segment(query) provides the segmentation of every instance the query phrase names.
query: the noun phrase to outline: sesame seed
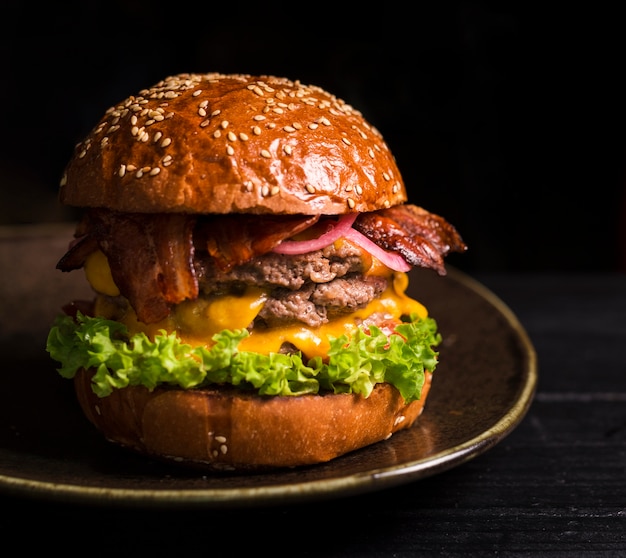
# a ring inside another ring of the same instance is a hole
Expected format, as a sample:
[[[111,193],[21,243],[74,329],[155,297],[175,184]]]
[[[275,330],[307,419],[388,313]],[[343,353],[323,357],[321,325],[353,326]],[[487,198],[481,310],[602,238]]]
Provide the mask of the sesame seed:
[[[234,153],[234,149],[231,145],[227,145],[227,148],[226,148],[228,155],[233,155]]]
[[[297,130],[293,127],[288,125],[283,127],[283,131],[287,132],[289,133],[294,132]]]
[[[230,141],[236,141],[237,137],[235,133],[231,131],[232,132],[228,132],[227,136]]]
[[[203,108],[201,106],[198,110],[198,114],[203,118],[207,116],[207,111]]]
[[[126,166],[126,170],[129,172],[133,172],[138,168],[135,165],[129,164]]]
[[[297,122],[294,122],[292,125],[294,129],[299,130],[301,130],[303,128],[301,124]]]
[[[286,145],[283,147],[283,151],[288,155],[292,155],[292,148],[290,145]]]
[[[256,135],[260,135],[261,133],[261,128],[258,126],[254,126],[253,130],[253,134]]]
[[[210,123],[210,119],[207,118],[200,123],[200,127],[205,128],[203,127],[207,127]]]
[[[262,188],[261,192],[263,197],[267,197],[269,194],[269,186],[265,185]]]
[[[355,206],[356,205],[355,202],[352,198],[348,198],[347,201],[347,203],[350,209],[353,209]]]
[[[308,192],[312,194],[315,193],[316,190],[314,186],[310,184],[307,184],[305,187],[307,191]]]
[[[342,136],[342,141],[347,145],[351,145],[351,143],[347,138],[343,137]]]
[[[262,115],[256,115],[252,118],[256,121],[262,121],[266,119],[266,116]]]
[[[216,139],[220,137],[221,137],[221,132],[219,129],[215,131],[213,135]]]
[[[244,187],[247,192],[252,192],[253,188],[253,184],[252,181],[247,181],[244,183]]]
[[[345,187],[345,191],[347,192],[351,192],[353,190],[353,186],[352,185],[348,185]]]
[[[394,426],[396,426],[404,421],[406,417],[404,415],[401,415],[397,416],[394,422]]]
[[[318,128],[318,124],[314,123],[310,123],[308,126],[308,128],[312,130],[316,130]]]
[[[218,109],[216,110],[211,113],[211,117],[213,117],[217,116],[222,112],[220,111],[222,110]]]
[[[154,176],[158,175],[161,171],[162,170],[158,167],[155,167],[151,169],[149,173],[150,176]]]
[[[280,189],[278,186],[273,186],[270,191],[270,195],[273,196],[277,195],[279,193]]]
[[[225,120],[221,122],[220,125],[222,129],[226,129],[229,125],[229,122],[226,120]]]
[[[160,144],[161,147],[165,147],[169,146],[172,142],[171,138],[168,137],[163,139]]]
[[[248,135],[242,132],[239,135],[239,139],[242,141],[247,141],[249,139]]]
[[[373,159],[375,156],[374,152],[370,147],[368,150],[369,157]]]
[[[220,447],[220,451],[224,456],[227,453],[228,449],[228,448],[226,444],[222,444]]]
[[[202,90],[200,89],[196,90],[192,93],[193,98],[194,97],[195,97],[199,96],[202,92]]]
[[[124,177],[124,176],[126,173],[126,165],[122,164],[118,172],[119,177]]]
[[[271,155],[269,151],[264,149],[260,152],[260,155],[265,158],[271,158]]]
[[[159,141],[162,136],[162,132],[158,131],[154,134],[153,140],[155,143]]]
[[[361,185],[357,184],[355,187],[356,192],[358,195],[362,195],[363,193],[363,189]]]
[[[227,441],[226,437],[219,435],[220,436],[215,436],[215,439],[218,443],[223,444]]]
[[[397,181],[393,186],[392,188],[392,192],[395,194],[396,193],[400,190],[400,185]]]
[[[389,181],[391,179],[390,175],[386,172],[383,172],[383,177],[385,181]]]

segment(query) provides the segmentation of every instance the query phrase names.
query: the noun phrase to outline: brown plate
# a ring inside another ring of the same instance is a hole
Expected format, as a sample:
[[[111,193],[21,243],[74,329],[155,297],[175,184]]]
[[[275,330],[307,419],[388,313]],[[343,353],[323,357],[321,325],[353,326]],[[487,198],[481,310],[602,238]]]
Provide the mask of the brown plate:
[[[107,443],[81,415],[70,382],[60,377],[44,349],[47,330],[62,304],[76,297],[92,297],[81,272],[64,273],[54,270],[57,261],[64,251],[74,228],[68,224],[0,228],[0,354],[3,364],[3,387],[0,393],[0,491],[37,498],[109,505],[145,505],[214,507],[262,505],[336,497],[369,492],[421,479],[456,467],[495,446],[521,422],[533,400],[537,379],[536,353],[524,329],[510,309],[489,290],[459,270],[450,269],[446,278],[425,270],[412,270],[409,294],[424,303],[438,323],[444,340],[439,348],[440,359],[426,409],[414,427],[387,440],[322,465],[260,474],[206,474],[150,461]]]

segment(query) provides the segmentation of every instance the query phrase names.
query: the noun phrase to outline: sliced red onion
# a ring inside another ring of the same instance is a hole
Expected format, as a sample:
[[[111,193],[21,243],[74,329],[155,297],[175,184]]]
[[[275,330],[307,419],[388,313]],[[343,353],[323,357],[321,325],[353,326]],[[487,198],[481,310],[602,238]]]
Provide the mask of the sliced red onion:
[[[342,215],[336,223],[329,222],[327,231],[315,239],[300,241],[287,240],[282,242],[275,247],[272,251],[282,254],[294,255],[307,253],[324,248],[345,235],[347,231],[351,230],[352,225],[356,219],[357,213]]]
[[[352,241],[368,252],[386,266],[394,271],[405,272],[410,271],[411,267],[402,256],[396,253],[386,251],[372,241],[354,228],[350,228],[343,236]]]
[[[411,267],[400,254],[386,251],[352,227],[358,215],[354,213],[341,216],[336,224],[330,223],[326,232],[314,239],[302,241],[287,240],[282,242],[273,249],[274,252],[289,255],[295,255],[307,253],[324,248],[342,237],[347,238],[365,250],[390,269],[401,272],[409,272]]]

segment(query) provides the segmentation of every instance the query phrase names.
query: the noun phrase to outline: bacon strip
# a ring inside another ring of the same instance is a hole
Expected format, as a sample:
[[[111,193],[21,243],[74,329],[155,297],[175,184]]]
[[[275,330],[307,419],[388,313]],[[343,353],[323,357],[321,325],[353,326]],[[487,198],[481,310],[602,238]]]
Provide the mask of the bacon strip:
[[[386,250],[397,252],[411,265],[434,269],[441,275],[445,275],[444,257],[451,251],[460,252],[464,251],[467,247],[454,227],[443,218],[414,205],[407,204],[373,212],[360,214],[354,225],[355,229]]]
[[[269,252],[283,240],[289,238],[315,224],[319,219],[319,215],[308,216],[298,215],[265,215],[229,214],[225,215],[214,216],[209,220],[200,223],[196,231],[196,242],[198,246],[206,249],[217,265],[223,271],[228,271],[234,267],[248,261],[254,257]]]
[[[198,284],[193,265],[193,246],[192,237],[195,218],[184,214],[160,214],[156,215],[128,214],[100,210],[91,212],[92,234],[97,238],[99,247],[107,257],[115,283],[134,309],[139,320],[145,323],[154,323],[168,316],[170,312],[170,306],[186,299],[195,299],[198,295]]]
[[[67,272],[82,268],[88,256],[98,248],[97,238],[89,234],[84,234],[72,242],[67,252],[66,253],[57,264],[56,268],[62,271]]]

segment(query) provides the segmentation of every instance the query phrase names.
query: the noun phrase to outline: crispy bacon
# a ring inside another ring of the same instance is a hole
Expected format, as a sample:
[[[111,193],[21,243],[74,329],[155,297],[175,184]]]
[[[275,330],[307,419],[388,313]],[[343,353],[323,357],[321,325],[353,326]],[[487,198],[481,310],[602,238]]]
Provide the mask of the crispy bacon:
[[[125,214],[102,210],[90,211],[91,233],[97,240],[99,247],[107,257],[115,283],[134,309],[139,320],[145,323],[154,323],[168,316],[170,312],[170,306],[186,299],[195,299],[198,295],[198,284],[193,265],[193,255],[194,251],[192,238],[195,218],[184,214]]]
[[[466,250],[466,246],[455,228],[443,218],[414,205],[407,204],[373,212],[360,214],[354,225],[355,229],[383,248],[401,254],[410,265],[434,269],[441,275],[445,275],[444,257],[451,251],[460,252]]]
[[[72,241],[68,250],[66,253],[57,264],[56,268],[64,272],[80,269],[84,264],[89,254],[90,254],[98,248],[98,243],[96,238],[90,234],[83,234],[83,235]]]
[[[319,215],[308,216],[298,215],[267,215],[228,214],[213,217],[199,225],[196,231],[196,244],[200,247],[206,249],[217,265],[222,271],[228,271],[235,266],[242,264],[256,256],[264,254],[270,251],[284,239],[289,238],[311,226],[318,221]]]

